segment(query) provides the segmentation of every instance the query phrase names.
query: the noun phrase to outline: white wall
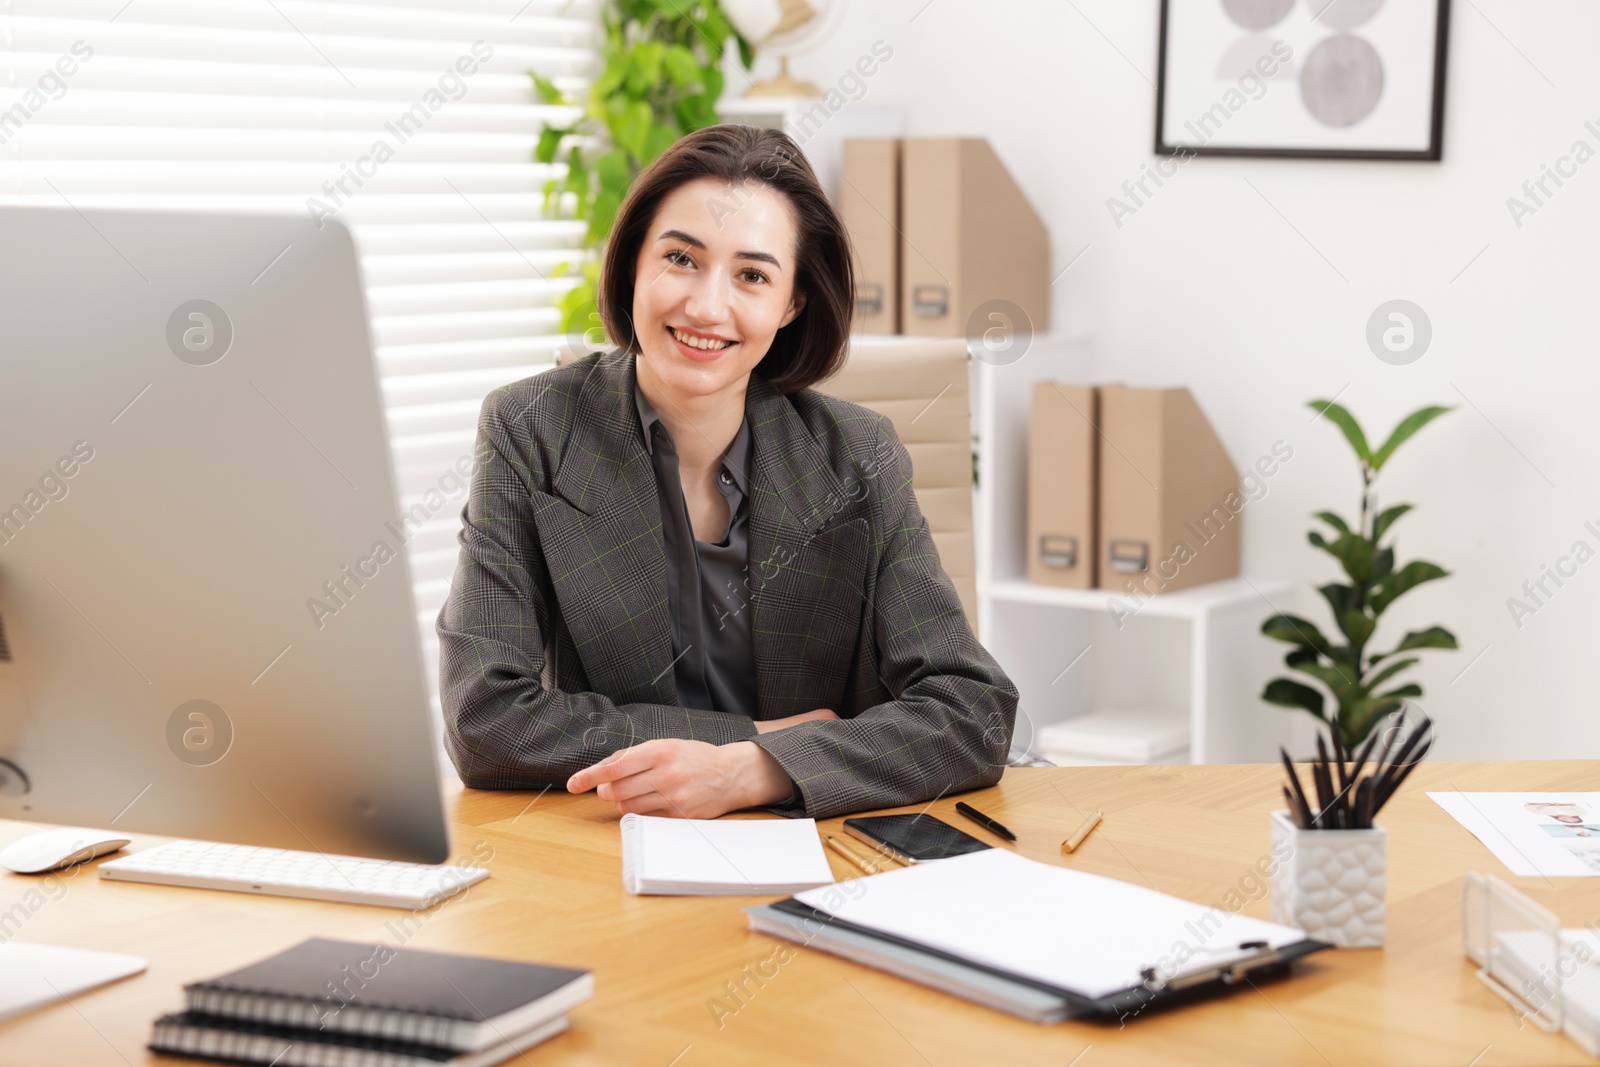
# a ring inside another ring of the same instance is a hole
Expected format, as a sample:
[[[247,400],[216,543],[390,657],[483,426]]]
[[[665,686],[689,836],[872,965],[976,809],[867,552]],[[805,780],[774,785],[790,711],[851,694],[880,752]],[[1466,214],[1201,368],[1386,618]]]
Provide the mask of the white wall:
[[[1418,504],[1397,528],[1400,559],[1431,558],[1455,576],[1412,593],[1387,615],[1378,636],[1384,646],[1409,629],[1439,623],[1456,631],[1463,651],[1422,653],[1423,706],[1437,722],[1440,758],[1600,756],[1594,653],[1600,561],[1588,563],[1518,629],[1506,601],[1581,539],[1599,551],[1600,501],[1590,471],[1600,432],[1589,412],[1595,392],[1600,160],[1590,161],[1536,214],[1515,225],[1505,201],[1581,138],[1600,150],[1585,121],[1600,123],[1600,71],[1591,54],[1600,33],[1600,6],[1578,0],[1481,0],[1453,5],[1442,164],[1196,159],[1119,229],[1105,203],[1152,155],[1158,19],[1156,0],[857,0],[827,43],[793,62],[794,72],[829,85],[881,39],[894,53],[868,81],[863,104],[903,107],[910,135],[987,135],[1050,226],[1055,272],[1086,251],[1053,290],[1054,334],[1090,336],[1101,379],[1191,387],[1242,468],[1283,438],[1295,455],[1271,480],[1269,495],[1245,511],[1245,572],[1319,583],[1334,578],[1332,561],[1305,543],[1310,512],[1329,506],[1350,516],[1358,507],[1359,475],[1348,445],[1324,419],[1311,426],[1306,400],[1337,395],[1380,439],[1403,413],[1430,402],[1460,405],[1408,444],[1376,483],[1381,501]],[[1410,366],[1383,364],[1365,346],[1364,325],[1376,305],[1399,296],[1419,303],[1433,320],[1433,348]],[[1297,607],[1329,629],[1320,598],[1309,592]],[[745,83],[730,70],[729,93]]]

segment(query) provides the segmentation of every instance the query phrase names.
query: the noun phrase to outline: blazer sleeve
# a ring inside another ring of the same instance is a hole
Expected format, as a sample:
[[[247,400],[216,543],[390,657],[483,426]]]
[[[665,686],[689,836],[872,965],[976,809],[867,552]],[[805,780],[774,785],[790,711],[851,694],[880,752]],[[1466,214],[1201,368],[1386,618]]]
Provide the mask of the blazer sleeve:
[[[507,387],[489,395],[482,408],[476,438],[476,464],[459,534],[459,562],[436,626],[440,644],[440,683],[447,752],[466,786],[487,789],[518,789],[563,785],[569,776],[615,751],[654,738],[686,738],[722,744],[755,736],[754,722],[743,716],[649,703],[618,704],[599,693],[566,691],[543,684],[553,605],[546,565],[534,520],[534,492],[547,481],[527,394]]]
[[[875,808],[912,804],[998,782],[1005,767],[1019,698],[1018,690],[972,632],[953,583],[942,568],[932,537],[912,491],[912,460],[887,419],[883,419],[874,455],[888,455],[872,481],[877,559],[872,615],[864,627],[876,644],[880,678],[895,699],[868,708],[849,719],[804,724],[750,738],[775,758],[798,786],[807,815],[818,818]]]

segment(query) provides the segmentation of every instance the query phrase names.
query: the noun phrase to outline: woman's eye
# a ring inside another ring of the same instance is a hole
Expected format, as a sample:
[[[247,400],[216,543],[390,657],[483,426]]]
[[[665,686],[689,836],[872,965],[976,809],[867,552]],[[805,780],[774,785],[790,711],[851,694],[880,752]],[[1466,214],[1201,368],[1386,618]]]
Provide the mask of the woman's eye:
[[[679,266],[692,265],[692,261],[687,254],[681,250],[674,250],[668,252],[665,257],[671,263]]]
[[[744,280],[750,284],[758,284],[767,281],[766,276],[759,271],[752,269],[748,269],[742,273]]]

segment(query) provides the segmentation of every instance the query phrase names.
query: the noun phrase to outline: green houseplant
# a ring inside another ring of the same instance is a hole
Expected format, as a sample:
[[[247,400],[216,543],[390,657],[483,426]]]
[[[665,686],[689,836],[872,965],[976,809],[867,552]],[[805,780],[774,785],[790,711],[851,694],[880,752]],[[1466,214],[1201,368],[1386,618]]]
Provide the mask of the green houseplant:
[[[1425,583],[1445,577],[1450,573],[1434,563],[1418,560],[1396,567],[1394,545],[1382,543],[1394,523],[1414,506],[1403,502],[1378,511],[1371,483],[1400,445],[1449,408],[1429,405],[1404,417],[1381,446],[1373,451],[1355,417],[1333,401],[1315,400],[1308,405],[1338,426],[1356,453],[1362,476],[1361,515],[1354,529],[1332,510],[1314,514],[1333,531],[1331,539],[1315,528],[1307,534],[1311,544],[1337,559],[1348,581],[1321,586],[1318,590],[1330,608],[1343,643],[1326,638],[1313,622],[1282,612],[1267,618],[1260,629],[1266,636],[1295,646],[1284,658],[1288,668],[1324,685],[1335,706],[1326,710],[1322,691],[1290,678],[1273,678],[1260,696],[1269,703],[1304,710],[1338,731],[1337,737],[1350,749],[1364,741],[1378,722],[1424,691],[1414,682],[1379,691],[1403,671],[1419,662],[1417,656],[1395,657],[1418,649],[1458,649],[1455,635],[1438,625],[1410,632],[1392,649],[1368,652],[1380,617],[1400,596]]]
[[[735,30],[716,0],[606,0],[600,15],[604,37],[601,71],[581,99],[558,88],[550,78],[530,71],[541,103],[583,107],[582,116],[569,127],[546,127],[533,153],[539,163],[565,163],[566,176],[546,183],[545,211],[587,221],[585,247],[599,248],[607,238],[622,200],[638,173],[683,135],[719,122],[715,106],[723,90],[722,58],[728,39],[734,39],[746,70],[754,61],[750,44]],[[584,264],[582,281],[558,301],[565,333],[586,333],[599,327],[595,301],[601,257],[592,255]]]

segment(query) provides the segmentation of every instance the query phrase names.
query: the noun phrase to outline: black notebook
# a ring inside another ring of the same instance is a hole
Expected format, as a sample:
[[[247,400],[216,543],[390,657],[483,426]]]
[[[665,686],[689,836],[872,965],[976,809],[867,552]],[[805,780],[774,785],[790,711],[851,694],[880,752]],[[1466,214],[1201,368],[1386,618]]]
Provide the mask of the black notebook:
[[[149,1049],[163,1053],[274,1067],[491,1067],[567,1029],[566,1016],[556,1017],[486,1049],[464,1052],[409,1042],[280,1026],[188,1012],[163,1016],[156,1021]]]
[[[315,938],[245,968],[185,987],[188,1012],[322,1032],[370,1036],[459,1051],[478,1051],[560,1016],[593,994],[593,977],[588,971],[505,960]]]

